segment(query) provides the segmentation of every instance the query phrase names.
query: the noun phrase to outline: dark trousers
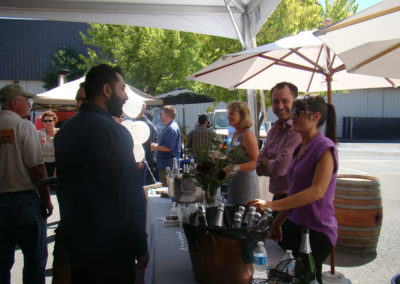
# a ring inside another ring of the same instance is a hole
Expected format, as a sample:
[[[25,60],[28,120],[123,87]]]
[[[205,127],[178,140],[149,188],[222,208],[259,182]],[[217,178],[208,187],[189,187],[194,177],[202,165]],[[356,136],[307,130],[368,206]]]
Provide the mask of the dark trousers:
[[[67,251],[64,244],[64,240],[62,234],[63,226],[62,228],[62,223],[60,223],[55,231],[55,240],[53,254],[54,258],[53,259],[53,269],[52,267],[53,273],[52,284],[71,284],[71,264],[70,255]]]
[[[120,256],[108,257],[95,257],[89,258],[85,255],[79,254],[75,255],[71,254],[71,266],[72,284],[86,284],[90,283],[103,284],[131,284],[135,283],[135,277],[134,258]]]
[[[319,283],[322,284],[322,278],[321,280],[322,271],[322,267],[323,263],[330,253],[333,247],[328,237],[323,233],[316,231],[310,229],[310,242],[312,253],[313,258],[315,263],[316,271],[316,276]],[[297,225],[289,220],[287,220],[284,228],[282,227],[284,243],[283,249],[291,249],[295,257],[297,257],[301,239],[301,231],[302,227]]]
[[[54,176],[54,173],[56,164],[55,162],[49,163],[45,162],[44,164],[46,169],[47,175],[49,177]]]
[[[38,194],[32,190],[32,191],[13,193],[0,193],[0,283],[10,283],[10,271],[13,265],[16,244],[20,247],[24,256],[23,281],[24,284],[45,284],[45,270],[47,258],[46,227],[46,220],[41,217],[40,200]]]

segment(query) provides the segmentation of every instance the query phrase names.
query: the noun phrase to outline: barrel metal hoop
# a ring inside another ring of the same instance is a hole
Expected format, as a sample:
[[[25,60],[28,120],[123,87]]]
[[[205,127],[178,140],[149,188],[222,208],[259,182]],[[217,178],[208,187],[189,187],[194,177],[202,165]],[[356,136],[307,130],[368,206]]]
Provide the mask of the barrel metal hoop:
[[[353,196],[347,195],[335,194],[335,199],[339,198],[343,199],[360,200],[377,200],[381,199],[381,197],[380,195],[372,196]]]
[[[341,190],[349,192],[355,191],[366,192],[375,192],[379,193],[380,192],[379,188],[374,188],[352,187],[350,191],[348,187],[344,187],[336,185],[336,190]]]
[[[381,226],[367,227],[361,227],[343,226],[340,225],[338,226],[339,230],[348,231],[366,232],[372,232],[379,231],[381,228]]]
[[[353,248],[359,248],[366,249],[370,248],[371,249],[375,249],[377,245],[376,243],[368,244],[363,244],[351,243],[351,246],[349,243],[337,241],[336,245],[338,246],[349,247],[350,249]]]
[[[341,204],[335,203],[335,208],[346,209],[363,210],[376,209],[380,209],[382,208],[382,204],[370,205],[353,205]]]

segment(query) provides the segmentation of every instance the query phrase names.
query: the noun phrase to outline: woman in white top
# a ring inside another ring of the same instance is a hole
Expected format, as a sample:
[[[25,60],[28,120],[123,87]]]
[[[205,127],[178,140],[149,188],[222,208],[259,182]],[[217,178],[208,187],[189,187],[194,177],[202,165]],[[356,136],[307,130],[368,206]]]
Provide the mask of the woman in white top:
[[[38,131],[44,162],[46,168],[47,174],[50,177],[55,175],[55,166],[54,143],[54,137],[58,129],[54,127],[58,119],[56,114],[51,111],[47,111],[42,114],[42,120],[45,126],[46,127]]]

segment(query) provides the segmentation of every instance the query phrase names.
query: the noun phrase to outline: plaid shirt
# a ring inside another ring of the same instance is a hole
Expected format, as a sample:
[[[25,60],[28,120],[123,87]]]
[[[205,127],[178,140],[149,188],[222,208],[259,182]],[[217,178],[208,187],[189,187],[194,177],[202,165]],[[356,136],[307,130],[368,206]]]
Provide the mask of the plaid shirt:
[[[258,175],[263,176],[269,176],[270,178],[269,191],[274,194],[279,195],[288,193],[287,170],[292,159],[294,150],[301,142],[301,135],[293,130],[293,123],[292,118],[288,120],[283,122],[277,121],[268,133],[266,141],[260,153],[256,163],[256,170]],[[268,164],[266,168],[261,165],[261,160],[264,156],[268,158]]]
[[[205,126],[199,125],[201,126],[198,126],[194,129],[188,134],[187,147],[191,149],[192,154],[195,155],[196,152],[199,147],[206,145],[216,136],[216,133],[211,129]]]

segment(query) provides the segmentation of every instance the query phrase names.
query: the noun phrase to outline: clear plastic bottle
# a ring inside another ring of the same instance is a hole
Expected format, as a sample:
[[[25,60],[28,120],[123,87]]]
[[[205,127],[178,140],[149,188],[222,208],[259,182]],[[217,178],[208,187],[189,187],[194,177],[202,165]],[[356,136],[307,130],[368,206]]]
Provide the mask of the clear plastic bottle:
[[[286,252],[284,256],[281,261],[280,265],[279,265],[278,269],[288,274],[293,277],[295,276],[295,267],[296,261],[292,253],[292,250],[286,250]]]
[[[248,210],[244,216],[243,219],[243,225],[248,226],[250,226],[251,220],[252,216],[253,218],[256,211],[256,208],[254,206],[250,206]]]
[[[173,165],[172,174],[175,176],[180,174],[180,172],[178,166],[178,161],[176,157],[174,157],[173,160]]]
[[[236,212],[234,216],[232,227],[233,228],[241,228],[242,220],[243,216],[240,212]]]
[[[266,250],[262,241],[258,241],[256,249],[253,252],[253,266],[254,268],[253,279],[257,278],[261,278],[265,279],[267,275],[266,270],[268,262],[268,256]]]
[[[217,213],[215,218],[214,225],[216,227],[222,228],[224,225],[223,221],[224,211],[224,204],[222,203],[218,205]]]

